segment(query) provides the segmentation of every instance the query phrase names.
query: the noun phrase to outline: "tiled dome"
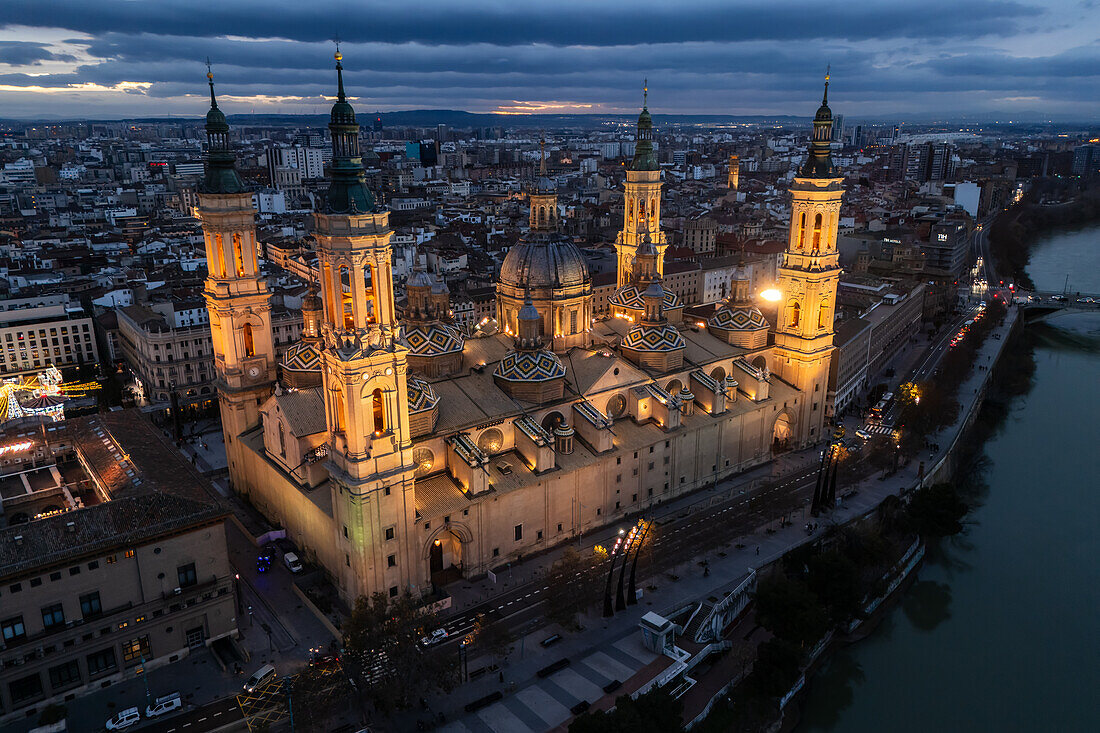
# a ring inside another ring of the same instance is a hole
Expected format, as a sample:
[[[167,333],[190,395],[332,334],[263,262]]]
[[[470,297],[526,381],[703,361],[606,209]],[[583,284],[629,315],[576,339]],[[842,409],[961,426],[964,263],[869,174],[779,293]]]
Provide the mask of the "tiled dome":
[[[551,352],[542,350],[535,351],[512,351],[506,354],[497,367],[494,374],[498,378],[514,382],[539,382],[563,378],[566,373],[566,369],[559,358]]]
[[[289,347],[283,356],[282,365],[283,370],[295,372],[319,372],[321,368],[321,356],[315,345],[307,341],[301,341]]]
[[[651,352],[667,352],[685,348],[686,344],[680,332],[674,327],[666,323],[641,323],[632,327],[625,336],[622,343],[622,348]]]
[[[590,281],[588,266],[581,251],[568,237],[553,232],[533,231],[508,251],[501,268],[500,282],[521,290],[528,287],[533,290],[571,288],[587,285]]]
[[[461,352],[464,344],[464,339],[457,329],[449,325],[437,322],[420,325],[413,325],[406,328],[405,337],[412,355],[428,357],[439,356]]]

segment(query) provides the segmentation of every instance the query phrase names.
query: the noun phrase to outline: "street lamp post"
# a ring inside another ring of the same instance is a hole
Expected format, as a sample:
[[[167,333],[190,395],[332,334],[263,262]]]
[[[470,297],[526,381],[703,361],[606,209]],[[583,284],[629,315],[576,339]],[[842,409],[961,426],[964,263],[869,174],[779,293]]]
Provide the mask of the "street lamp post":
[[[652,520],[647,521],[643,520],[644,527],[636,550],[632,561],[629,582],[629,594],[627,600],[628,605],[633,605],[637,603],[636,580],[636,569],[638,558],[643,547],[645,539],[652,524]]]
[[[145,689],[147,704],[147,706],[151,706],[152,699],[148,683],[147,675],[146,662],[143,651],[140,648],[140,640],[139,643],[139,655],[141,662],[141,674]]]

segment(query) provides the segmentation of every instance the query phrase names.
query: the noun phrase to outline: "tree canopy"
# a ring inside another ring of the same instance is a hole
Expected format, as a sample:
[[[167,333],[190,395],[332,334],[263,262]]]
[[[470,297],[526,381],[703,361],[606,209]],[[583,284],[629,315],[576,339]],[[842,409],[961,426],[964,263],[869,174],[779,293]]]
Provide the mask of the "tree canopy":
[[[421,647],[417,641],[437,627],[437,617],[419,606],[408,593],[390,601],[383,593],[375,593],[370,598],[360,597],[345,628],[345,668],[360,693],[382,713],[406,707],[432,689],[448,689],[456,680],[457,654],[448,654],[440,650]]]

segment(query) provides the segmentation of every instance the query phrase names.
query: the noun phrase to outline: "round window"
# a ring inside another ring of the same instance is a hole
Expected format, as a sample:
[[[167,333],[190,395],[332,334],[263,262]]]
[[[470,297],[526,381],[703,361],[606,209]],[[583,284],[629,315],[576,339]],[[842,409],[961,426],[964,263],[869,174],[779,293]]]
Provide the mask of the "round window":
[[[626,407],[626,399],[621,395],[614,395],[607,403],[606,411],[609,416],[615,418],[621,417],[625,413]]]
[[[414,475],[418,477],[426,475],[432,471],[434,464],[434,453],[429,449],[425,447],[417,447],[413,453],[413,460],[416,466]]]
[[[503,447],[503,434],[498,428],[490,428],[481,433],[478,439],[478,446],[481,451],[487,454],[493,454],[501,451]]]

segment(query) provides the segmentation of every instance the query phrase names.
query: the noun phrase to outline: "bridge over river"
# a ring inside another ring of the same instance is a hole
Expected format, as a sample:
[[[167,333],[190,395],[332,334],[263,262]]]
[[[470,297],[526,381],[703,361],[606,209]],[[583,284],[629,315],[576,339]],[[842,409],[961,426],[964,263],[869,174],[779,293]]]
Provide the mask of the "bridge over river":
[[[1027,323],[1036,322],[1067,313],[1077,312],[1100,311],[1100,294],[1055,292],[1034,291],[1036,292],[1016,292],[1014,299],[1021,309]],[[1024,297],[1028,299],[1026,303],[1021,301]]]

